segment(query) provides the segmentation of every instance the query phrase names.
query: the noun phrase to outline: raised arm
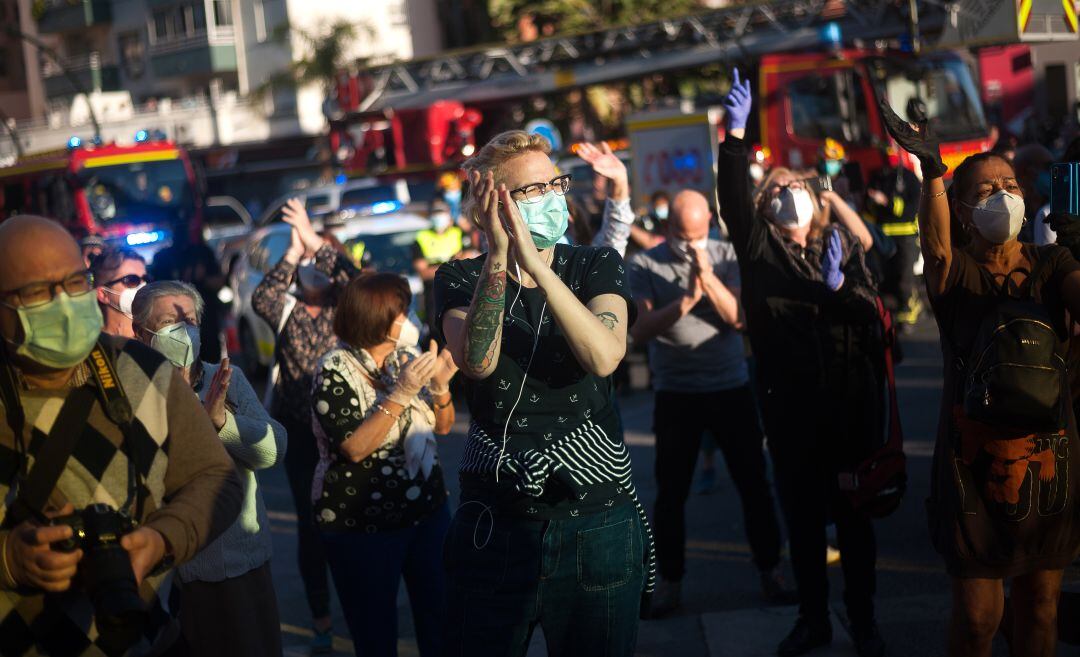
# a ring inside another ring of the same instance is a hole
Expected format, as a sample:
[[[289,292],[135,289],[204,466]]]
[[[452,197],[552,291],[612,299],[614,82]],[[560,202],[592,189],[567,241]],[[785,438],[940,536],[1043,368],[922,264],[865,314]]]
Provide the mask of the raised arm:
[[[612,192],[605,202],[600,230],[593,239],[592,245],[601,247],[606,246],[614,249],[623,257],[631,234],[634,217],[630,202],[630,192],[626,167],[606,143],[602,142],[599,147],[584,142],[576,154],[592,166],[594,174],[612,181]]]
[[[291,241],[290,246],[280,261],[266,274],[252,293],[252,307],[256,314],[267,322],[270,326],[275,327],[279,325],[284,308],[286,295],[295,273],[297,265],[304,252],[304,247],[297,232],[294,228],[291,233]]]
[[[454,359],[466,377],[483,380],[495,370],[500,353],[507,281],[508,237],[500,222],[497,197],[492,172],[488,172],[483,176],[474,170],[470,177],[478,217],[486,234],[489,248],[483,269],[476,285],[474,296],[467,312],[456,309],[448,311],[443,317],[443,332]],[[517,209],[511,200],[509,204]]]
[[[627,322],[629,311],[626,300],[617,294],[601,294],[583,303],[541,257],[520,214],[505,185],[500,185],[499,196],[502,202],[499,208],[510,231],[510,242],[516,261],[522,269],[532,277],[545,297],[548,309],[566,336],[568,344],[581,366],[590,373],[600,376],[607,376],[613,372],[626,353]]]
[[[919,160],[923,174],[922,197],[918,217],[921,247],[924,259],[924,273],[929,291],[935,295],[943,294],[952,259],[952,244],[950,230],[951,217],[943,177],[947,169],[940,156],[938,139],[931,133],[925,120],[919,123],[917,131],[909,124],[898,117],[886,101],[882,99],[880,106],[887,130],[896,142]]]
[[[848,229],[858,240],[864,252],[869,252],[874,243],[873,237],[863,220],[853,208],[838,194],[830,190],[823,190],[819,195],[822,205],[826,206],[836,217],[838,221]]]
[[[745,127],[752,107],[750,80],[740,81],[738,69],[734,69],[731,91],[723,102],[726,112],[728,127],[724,142],[719,144],[717,154],[717,196],[720,214],[728,228],[730,238],[740,259],[752,257],[752,253],[764,239],[764,226],[755,221],[748,174],[748,156],[745,140]]]

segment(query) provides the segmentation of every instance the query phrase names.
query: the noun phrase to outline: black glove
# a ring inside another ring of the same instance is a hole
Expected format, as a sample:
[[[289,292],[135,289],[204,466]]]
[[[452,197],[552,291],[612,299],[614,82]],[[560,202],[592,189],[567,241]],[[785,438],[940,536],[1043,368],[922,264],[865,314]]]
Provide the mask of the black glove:
[[[1047,221],[1055,232],[1057,237],[1056,241],[1058,245],[1065,247],[1073,254],[1074,258],[1080,256],[1080,216],[1063,213],[1056,213],[1052,212],[1047,216]]]
[[[900,118],[883,98],[879,105],[886,128],[894,140],[905,150],[917,158],[920,162],[925,180],[942,177],[946,173],[947,168],[941,159],[939,141],[931,132],[925,119],[918,122],[918,131],[914,130],[909,123]]]

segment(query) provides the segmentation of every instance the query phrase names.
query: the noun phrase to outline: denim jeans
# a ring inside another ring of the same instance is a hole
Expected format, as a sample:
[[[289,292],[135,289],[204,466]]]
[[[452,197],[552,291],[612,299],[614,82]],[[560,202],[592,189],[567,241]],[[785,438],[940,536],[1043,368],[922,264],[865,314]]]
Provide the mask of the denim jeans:
[[[397,596],[401,579],[405,580],[413,616],[420,657],[439,657],[444,617],[445,587],[440,554],[450,519],[448,507],[444,505],[415,527],[369,534],[362,532],[323,532],[322,537],[334,582],[358,657],[395,657],[397,653],[398,625],[397,620]]]
[[[445,657],[519,657],[525,655],[534,629],[541,625],[549,657],[627,657],[634,652],[645,569],[643,562],[646,538],[635,506],[626,504],[592,515],[552,520],[527,519],[490,513],[479,502],[465,502],[454,517],[443,554],[447,577],[447,626],[443,648]]]

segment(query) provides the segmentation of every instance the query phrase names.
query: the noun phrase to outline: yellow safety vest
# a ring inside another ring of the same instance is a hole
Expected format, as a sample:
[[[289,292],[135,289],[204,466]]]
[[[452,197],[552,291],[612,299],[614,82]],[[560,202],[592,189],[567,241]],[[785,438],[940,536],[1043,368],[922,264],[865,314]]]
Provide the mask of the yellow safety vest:
[[[424,258],[431,264],[441,264],[447,262],[463,249],[463,233],[460,228],[453,226],[441,234],[432,229],[425,229],[417,233],[417,243]]]
[[[881,225],[882,232],[887,236],[913,236],[918,234],[918,223],[917,218],[907,222],[886,222]],[[892,208],[893,216],[899,218],[903,216],[905,208],[905,203],[902,197],[896,195],[892,200]]]
[[[360,240],[356,240],[350,242],[346,247],[349,256],[355,265],[358,267],[362,267],[362,260],[366,246],[364,242]]]

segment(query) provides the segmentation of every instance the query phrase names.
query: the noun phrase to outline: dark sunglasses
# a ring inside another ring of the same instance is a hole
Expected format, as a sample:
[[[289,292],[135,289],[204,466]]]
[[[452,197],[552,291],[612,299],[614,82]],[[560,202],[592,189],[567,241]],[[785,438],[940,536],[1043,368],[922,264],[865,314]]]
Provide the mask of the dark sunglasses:
[[[102,286],[107,287],[114,287],[116,284],[121,283],[126,287],[132,289],[137,287],[142,283],[148,283],[152,281],[149,275],[141,276],[134,274],[129,274],[107,282]]]

